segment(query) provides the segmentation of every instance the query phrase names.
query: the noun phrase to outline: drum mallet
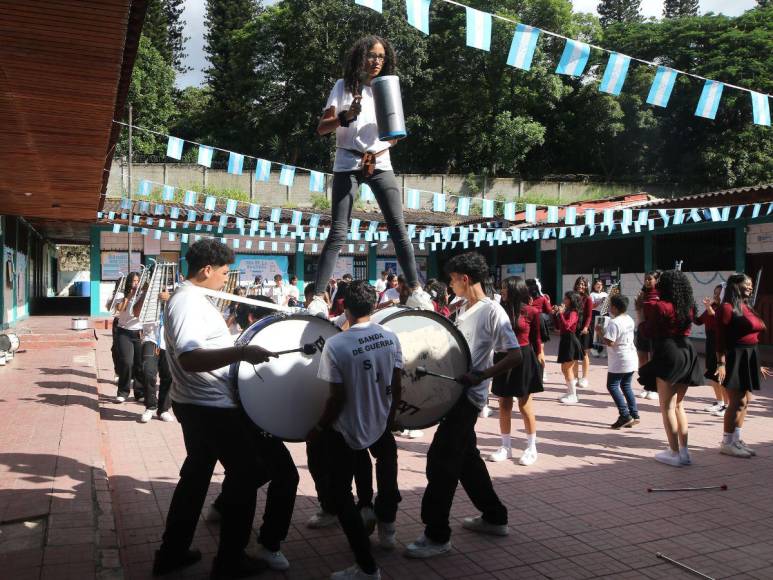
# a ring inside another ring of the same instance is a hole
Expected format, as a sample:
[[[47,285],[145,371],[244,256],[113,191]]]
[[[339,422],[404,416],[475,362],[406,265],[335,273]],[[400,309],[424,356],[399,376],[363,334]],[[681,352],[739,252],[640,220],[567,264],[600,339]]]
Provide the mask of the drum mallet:
[[[714,580],[714,578],[698,571],[682,563],[670,558],[659,552],[656,554],[657,558],[661,559],[675,566],[691,573],[699,577],[709,580]]]
[[[448,380],[456,382],[456,378],[450,376],[437,373],[430,371],[425,367],[421,366],[416,366],[415,373],[417,377],[427,376],[427,375]]]
[[[281,351],[273,353],[278,356],[281,355],[299,352],[301,352],[306,355],[314,355],[317,351],[316,347],[313,343],[309,343],[297,348]]]
[[[647,492],[675,492],[698,491],[721,490],[726,491],[728,488],[727,483],[722,485],[695,487],[666,488],[647,488]]]

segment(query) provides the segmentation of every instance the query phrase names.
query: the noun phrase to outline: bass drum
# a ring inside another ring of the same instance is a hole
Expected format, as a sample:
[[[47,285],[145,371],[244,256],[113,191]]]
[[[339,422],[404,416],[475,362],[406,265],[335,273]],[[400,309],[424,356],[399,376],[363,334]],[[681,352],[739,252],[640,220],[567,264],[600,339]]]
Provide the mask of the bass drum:
[[[470,350],[465,338],[452,322],[436,312],[396,306],[377,311],[372,316],[372,321],[384,326],[396,334],[400,342],[404,362],[402,386],[402,400],[397,410],[396,421],[401,427],[408,429],[420,429],[437,424],[451,409],[463,394],[463,385],[454,381],[428,375],[416,376],[416,367],[423,366],[429,371],[452,377],[457,377],[467,372],[471,364]]]
[[[235,374],[238,391],[242,406],[252,421],[262,430],[285,441],[296,442],[305,440],[307,434],[320,420],[329,392],[329,383],[317,378],[322,348],[326,341],[341,331],[327,320],[305,313],[291,315],[279,314],[268,316],[256,322],[242,333],[236,341],[236,345],[256,345],[273,352],[300,348],[310,343],[315,346],[315,354],[308,355],[298,352],[281,355],[265,363],[255,365],[245,362],[237,363]]]
[[[8,353],[13,353],[19,349],[20,343],[19,337],[13,333],[5,333],[0,335],[0,351],[5,351]]]

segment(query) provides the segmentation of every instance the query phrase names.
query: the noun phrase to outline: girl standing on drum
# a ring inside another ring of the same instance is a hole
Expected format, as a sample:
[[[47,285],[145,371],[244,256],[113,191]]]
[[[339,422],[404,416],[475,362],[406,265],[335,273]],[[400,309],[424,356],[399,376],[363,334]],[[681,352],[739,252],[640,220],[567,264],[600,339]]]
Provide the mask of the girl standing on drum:
[[[519,464],[527,466],[535,463],[538,457],[536,446],[536,419],[532,405],[532,393],[543,392],[542,367],[539,361],[544,365],[544,357],[540,335],[540,321],[539,312],[531,305],[532,301],[527,285],[521,277],[515,276],[504,279],[501,290],[502,305],[507,313],[520,347],[523,359],[522,364],[514,368],[510,372],[494,377],[492,392],[499,397],[499,418],[502,446],[489,456],[489,460],[497,462],[512,458],[511,437],[511,419],[513,403],[513,397],[517,397],[519,410],[523,418],[525,430],[527,434],[527,447],[519,460]],[[505,354],[497,352],[494,356],[495,363],[504,358]]]
[[[379,36],[367,36],[354,43],[344,62],[344,78],[337,81],[328,98],[326,107],[317,127],[318,135],[325,135],[336,131],[336,153],[333,171],[331,228],[319,259],[315,287],[320,288],[331,276],[339,253],[348,233],[353,204],[361,184],[365,183],[371,188],[381,210],[400,265],[412,292],[408,305],[433,310],[429,294],[422,290],[419,282],[412,243],[408,236],[403,213],[401,189],[394,176],[389,151],[396,141],[380,141],[371,81],[379,76],[396,74],[396,55],[390,43]],[[316,296],[309,307],[312,312],[325,307],[321,294]]]
[[[734,274],[728,278],[723,301],[716,315],[717,337],[717,379],[725,388],[729,396],[729,404],[724,416],[724,430],[720,453],[736,457],[749,458],[757,454],[741,440],[741,431],[752,396],[750,392],[760,389],[760,375],[773,376],[771,369],[760,365],[757,346],[760,333],[765,331],[766,326],[749,304],[749,300],[752,295],[753,285],[752,279],[744,274]]]
[[[688,386],[703,384],[701,365],[696,352],[689,338],[690,330],[694,315],[694,302],[692,288],[685,274],[677,270],[663,271],[656,284],[660,299],[644,306],[645,324],[639,328],[644,337],[652,341],[653,351],[651,360],[639,369],[639,382],[648,390],[657,389],[663,421],[669,448],[654,455],[657,461],[676,467],[692,464],[688,449],[688,424],[683,402]]]
[[[577,334],[577,329],[582,326],[582,299],[577,292],[566,292],[563,303],[554,307],[555,321],[560,334],[560,339],[557,363],[559,362],[566,381],[567,393],[558,400],[565,404],[576,404],[580,401],[577,392],[577,382],[575,372],[577,362],[583,359],[583,349]]]
[[[720,306],[723,285],[717,285],[714,289],[713,299],[706,297],[703,301],[705,308],[704,312],[693,323],[697,325],[705,325],[705,354],[706,366],[704,377],[711,383],[715,396],[715,403],[703,409],[715,416],[723,417],[729,401],[727,393],[720,383],[716,379],[717,366],[716,349],[716,311]]]
[[[639,368],[645,365],[650,359],[652,352],[652,346],[651,341],[645,338],[640,331],[644,323],[644,306],[654,304],[659,298],[657,287],[657,281],[660,275],[660,271],[656,271],[646,272],[643,286],[635,302],[638,319],[638,325],[635,334],[635,345],[639,362]],[[658,396],[656,392],[643,389],[639,395],[642,398],[653,400],[657,400]]]
[[[593,303],[589,293],[589,287],[587,279],[582,275],[576,279],[574,286],[574,292],[580,296],[581,300],[581,321],[577,328],[576,333],[582,347],[583,354],[582,361],[582,378],[580,378],[579,363],[575,363],[574,370],[574,374],[577,379],[577,387],[582,388],[588,388],[589,385],[587,377],[589,372],[590,359],[589,355],[593,341],[593,337],[590,324],[592,319]]]

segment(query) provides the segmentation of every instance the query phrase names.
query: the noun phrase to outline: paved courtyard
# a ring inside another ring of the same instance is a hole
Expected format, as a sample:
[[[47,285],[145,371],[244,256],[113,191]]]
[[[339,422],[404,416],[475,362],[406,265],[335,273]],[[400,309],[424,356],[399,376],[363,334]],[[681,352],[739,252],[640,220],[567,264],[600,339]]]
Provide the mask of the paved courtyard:
[[[418,509],[425,483],[425,457],[433,430],[416,440],[399,440],[400,484],[403,497],[397,519],[398,550],[392,553],[374,549],[384,578],[396,579],[661,578],[693,577],[657,557],[659,552],[715,578],[773,578],[773,382],[768,380],[752,406],[743,439],[759,453],[750,461],[718,455],[721,420],[701,411],[710,401],[710,388],[691,388],[688,399],[693,467],[677,469],[657,464],[651,456],[665,444],[656,403],[641,401],[642,423],[634,429],[610,431],[617,414],[604,387],[605,359],[594,359],[590,389],[581,393],[581,405],[566,408],[556,401],[563,388],[553,340],[549,344],[545,392],[536,397],[539,461],[529,468],[512,461],[488,465],[497,490],[509,509],[511,533],[507,538],[482,537],[461,529],[461,519],[475,513],[461,487],[453,507],[453,553],[430,561],[410,561],[401,556],[402,548],[422,532]],[[138,423],[143,407],[135,402],[115,404],[109,330],[97,330],[97,346],[62,346],[58,343],[21,352],[0,374],[0,577],[11,579],[148,578],[185,448],[178,423]],[[304,524],[317,507],[302,443],[289,445],[301,475],[293,524],[283,550],[292,565],[288,573],[265,573],[264,578],[323,578],[353,562],[341,529],[309,530]],[[194,545],[206,554],[201,563],[172,578],[206,578],[216,546],[217,526],[201,519]],[[499,445],[497,413],[478,422],[478,446],[486,455]],[[647,487],[724,485],[728,491],[647,493]],[[520,417],[514,417],[514,447],[522,447],[524,439]],[[211,484],[209,502],[217,495],[223,475],[220,469]],[[260,523],[265,494],[260,490],[256,526]]]

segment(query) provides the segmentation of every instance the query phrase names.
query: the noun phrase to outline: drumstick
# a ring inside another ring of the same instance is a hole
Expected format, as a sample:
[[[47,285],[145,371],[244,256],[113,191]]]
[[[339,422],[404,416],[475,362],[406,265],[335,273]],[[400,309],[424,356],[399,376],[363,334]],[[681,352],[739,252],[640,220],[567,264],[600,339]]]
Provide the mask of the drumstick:
[[[415,372],[417,377],[429,375],[435,377],[453,381],[456,382],[455,378],[450,376],[437,373],[429,370],[422,366],[417,366]]]
[[[720,485],[699,487],[692,487],[670,488],[648,488],[647,491],[650,492],[671,492],[694,491],[702,491],[719,489],[720,490],[727,490],[728,488],[727,484]]]
[[[697,576],[710,580],[714,580],[713,577],[709,576],[690,567],[682,563],[670,558],[659,552],[656,554],[657,558],[664,560],[669,563],[689,572]]]
[[[317,350],[316,346],[312,343],[308,343],[300,347],[283,351],[279,351],[274,353],[276,355],[282,355],[292,353],[301,352],[306,355],[311,355],[315,354]]]

